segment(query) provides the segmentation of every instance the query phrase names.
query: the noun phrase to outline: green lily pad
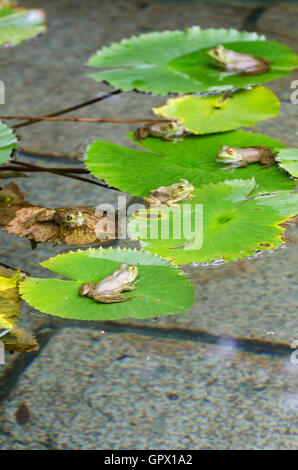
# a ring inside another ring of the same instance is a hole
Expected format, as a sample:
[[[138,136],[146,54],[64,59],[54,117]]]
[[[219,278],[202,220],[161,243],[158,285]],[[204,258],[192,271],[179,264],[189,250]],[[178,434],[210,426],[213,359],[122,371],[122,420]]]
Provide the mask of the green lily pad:
[[[11,128],[10,128],[5,124],[1,121],[0,122],[0,164],[2,164],[9,160],[10,157],[12,153],[13,149],[17,147],[17,139]]]
[[[278,154],[276,158],[276,159],[279,163],[279,166],[282,168],[295,178],[298,178],[298,149],[290,148],[286,149],[277,149],[279,153]]]
[[[137,196],[144,197],[148,195],[150,191],[163,185],[167,186],[179,182],[182,177],[191,182],[194,186],[199,187],[208,183],[236,179],[250,179],[255,176],[256,186],[253,192],[270,192],[284,190],[292,190],[295,186],[295,182],[290,179],[275,165],[264,170],[261,164],[251,164],[244,168],[226,170],[226,165],[216,161],[216,154],[223,145],[239,147],[256,146],[267,146],[277,148],[284,148],[283,144],[264,135],[239,130],[230,132],[198,136],[189,136],[178,142],[167,142],[157,138],[145,138],[142,143],[135,142],[151,152],[145,152],[124,147],[103,141],[96,140],[92,145],[88,147],[85,162],[91,173],[99,178],[105,179],[108,183],[124,192]]]
[[[39,34],[43,33],[46,29],[44,22],[45,18],[45,15],[43,11],[39,9],[27,9],[15,7],[13,2],[0,2],[0,45],[16,45],[27,39],[29,39]]]
[[[173,31],[155,32],[132,37],[103,48],[90,58],[88,65],[94,67],[101,67],[109,70],[89,74],[95,81],[106,81],[115,87],[126,91],[134,89],[146,92],[153,92],[158,94],[179,93],[192,93],[218,91],[226,90],[235,87],[239,88],[251,84],[263,83],[286,75],[293,69],[297,67],[297,57],[289,48],[275,41],[265,41],[265,37],[253,33],[241,32],[231,29],[202,29],[196,26],[182,31]],[[237,73],[226,72],[215,67],[206,53],[207,50],[221,43],[239,52],[248,53],[268,59],[272,62],[270,71],[261,75],[253,76],[241,76]]]
[[[294,216],[298,211],[298,194],[284,192],[249,199],[256,183],[252,180],[227,181],[216,184],[211,184],[195,189],[196,199],[179,203],[179,207],[171,208],[164,206],[140,211],[130,218],[128,225],[129,233],[132,238],[140,240],[143,246],[152,253],[156,253],[171,260],[175,264],[208,263],[220,260],[226,262],[250,256],[260,251],[276,248],[282,245],[282,234],[284,230],[280,225],[287,219]]]
[[[153,108],[154,114],[167,118],[177,118],[187,130],[195,134],[204,134],[227,131],[239,127],[250,126],[262,120],[268,119],[278,115],[280,111],[280,104],[278,99],[274,93],[266,87],[259,86],[249,90],[240,90],[228,96],[223,95],[203,97],[183,96],[182,97],[169,99],[165,105],[158,108]]]
[[[80,250],[57,256],[41,263],[43,267],[72,280],[27,278],[20,286],[21,297],[34,307],[45,313],[65,318],[84,320],[113,320],[131,317],[138,318],[145,318],[186,312],[194,303],[194,291],[190,282],[182,272],[166,260],[162,259],[147,252],[127,249],[91,249],[84,251]],[[79,296],[78,291],[81,284],[87,282],[96,282],[115,271],[122,262],[138,266],[137,284],[138,288],[132,292],[124,293],[126,297],[135,297],[127,302],[105,304],[97,303],[89,298]]]

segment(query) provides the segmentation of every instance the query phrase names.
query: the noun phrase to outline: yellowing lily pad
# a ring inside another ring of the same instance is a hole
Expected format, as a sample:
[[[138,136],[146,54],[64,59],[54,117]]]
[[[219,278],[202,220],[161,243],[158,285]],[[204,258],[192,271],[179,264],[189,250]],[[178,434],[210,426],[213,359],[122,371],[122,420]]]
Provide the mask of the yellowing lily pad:
[[[229,95],[222,94],[218,96],[199,97],[189,96],[185,96],[169,99],[165,105],[158,108],[153,108],[154,114],[167,118],[175,118],[179,120],[187,130],[195,134],[204,134],[227,131],[239,127],[252,125],[259,121],[271,118],[279,114],[280,110],[280,104],[278,99],[272,91],[262,86],[258,86],[248,90],[240,90]]]
[[[23,280],[24,276],[19,270],[16,271],[11,269],[0,267],[0,339],[4,344],[6,350],[12,353],[15,352],[30,352],[38,349],[39,347],[33,335],[16,326],[21,310],[21,299],[19,295],[18,288],[19,283]]]

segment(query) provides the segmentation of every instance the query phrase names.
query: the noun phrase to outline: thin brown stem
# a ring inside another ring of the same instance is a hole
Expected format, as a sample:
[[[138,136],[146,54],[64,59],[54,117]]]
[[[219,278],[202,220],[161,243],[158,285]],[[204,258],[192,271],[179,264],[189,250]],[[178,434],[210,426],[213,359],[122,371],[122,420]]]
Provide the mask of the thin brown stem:
[[[68,174],[90,174],[89,170],[85,169],[75,168],[54,167],[51,169]],[[10,170],[12,171],[33,172],[37,172],[41,171],[40,169],[36,168],[20,168],[19,166],[9,165],[3,166],[5,165],[1,165],[0,168],[0,172],[2,171],[6,171]]]
[[[14,165],[14,170],[19,171],[26,171],[25,168],[29,170],[36,171],[47,172],[70,178],[75,179],[97,185],[105,188],[114,190],[119,191],[119,189],[113,187],[107,184],[101,183],[100,181],[94,180],[80,176],[65,172],[64,169],[61,170],[53,168],[49,168],[18,161],[15,160],[13,161]]]
[[[71,122],[75,122],[98,123],[134,123],[149,122],[153,122],[162,121],[162,120],[150,118],[130,119],[108,119],[86,118],[64,117],[35,116],[0,116],[0,119],[4,120],[17,119],[27,119],[33,121],[52,121]],[[13,127],[16,128],[16,126]]]
[[[75,160],[79,160],[81,156],[80,154],[72,154],[58,153],[48,152],[34,151],[28,150],[24,148],[19,148],[19,152],[24,155],[26,156],[41,157],[63,158],[71,159]]]
[[[48,117],[52,117],[57,116],[76,110],[104,100],[110,98],[110,97],[118,94],[121,93],[121,89],[117,89],[113,91],[106,94],[78,104],[49,114]],[[15,129],[36,123],[37,121],[33,121],[30,119],[18,124],[12,127]]]
[[[0,172],[4,169],[16,169],[20,170],[17,165],[22,166],[22,171],[28,171],[26,170],[35,171],[40,171],[41,169],[45,169],[47,170],[49,168],[33,165],[25,162],[21,162],[16,160],[12,160],[10,165],[5,165],[7,166],[1,165],[0,168]],[[84,168],[72,167],[50,167],[51,170],[54,170],[65,173],[90,174],[89,170]]]

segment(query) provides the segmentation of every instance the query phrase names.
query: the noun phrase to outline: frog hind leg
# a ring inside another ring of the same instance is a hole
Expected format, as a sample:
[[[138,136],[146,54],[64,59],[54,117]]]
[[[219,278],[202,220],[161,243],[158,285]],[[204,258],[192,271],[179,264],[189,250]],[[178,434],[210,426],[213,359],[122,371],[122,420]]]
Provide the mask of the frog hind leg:
[[[115,293],[97,294],[95,294],[92,296],[93,300],[99,303],[103,303],[105,304],[122,302],[131,300],[134,297],[126,297],[121,294],[122,293],[117,293],[113,292]]]
[[[153,196],[147,196],[149,197],[144,197],[143,199],[145,203],[146,203],[150,206],[152,205],[156,206],[160,206],[161,205],[161,201],[157,198]]]
[[[262,170],[268,168],[269,168],[275,164],[276,164],[275,155],[277,155],[277,153],[275,154],[267,155],[261,158],[260,161],[260,162],[263,166],[264,167],[260,169]]]
[[[149,130],[144,127],[138,127],[134,133],[134,140],[142,143],[143,139],[149,136]]]
[[[252,67],[247,67],[246,69],[242,71],[241,76],[253,75],[257,75],[266,73],[266,72],[270,71],[270,65],[262,61],[262,63],[263,67],[261,68],[256,65],[250,66]]]

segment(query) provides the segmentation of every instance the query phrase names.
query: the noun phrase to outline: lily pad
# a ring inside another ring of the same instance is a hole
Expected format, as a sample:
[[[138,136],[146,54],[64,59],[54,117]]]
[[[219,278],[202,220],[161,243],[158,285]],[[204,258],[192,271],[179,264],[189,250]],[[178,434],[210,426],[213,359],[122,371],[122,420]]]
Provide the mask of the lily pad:
[[[5,345],[5,349],[12,353],[17,352],[29,352],[40,349],[34,336],[30,333],[16,326],[21,310],[21,299],[18,292],[18,286],[25,276],[21,271],[0,267],[0,339]]]
[[[195,189],[196,199],[179,203],[179,207],[171,208],[164,206],[139,211],[129,221],[128,227],[130,236],[141,241],[142,245],[151,252],[170,259],[174,264],[207,263],[220,260],[226,262],[250,256],[260,251],[279,247],[283,243],[282,236],[284,228],[280,226],[285,220],[294,216],[298,211],[298,194],[282,192],[267,196],[260,196],[249,200],[256,183],[252,180],[227,181],[216,184],[211,184]]]
[[[44,22],[45,20],[45,15],[43,11],[39,9],[27,9],[16,7],[13,2],[5,1],[0,1],[0,45],[16,45],[27,39],[29,39],[39,34],[43,33],[46,29]]]
[[[282,168],[295,178],[298,178],[298,149],[290,148],[286,149],[276,149],[278,150],[278,154],[276,158],[278,162],[280,167]]]
[[[0,164],[2,164],[8,161],[11,155],[13,150],[17,147],[17,139],[11,128],[10,128],[5,124],[1,121],[0,122]]]
[[[264,135],[238,130],[229,132],[199,136],[189,136],[178,142],[167,142],[157,138],[145,138],[142,143],[135,142],[151,152],[145,152],[124,147],[103,141],[96,140],[92,145],[88,147],[85,162],[91,173],[99,178],[103,178],[110,184],[124,192],[137,196],[144,197],[148,195],[150,191],[163,185],[167,186],[179,182],[181,178],[186,179],[198,188],[208,183],[236,179],[250,179],[255,176],[256,185],[253,193],[269,192],[294,189],[296,183],[290,179],[275,165],[264,170],[261,164],[251,164],[244,168],[225,170],[226,166],[216,160],[217,153],[223,145],[239,147],[256,146],[267,146],[277,148],[284,148],[283,144]]]
[[[265,41],[265,37],[255,33],[239,32],[233,29],[204,29],[194,26],[184,31],[169,31],[149,33],[123,40],[108,47],[104,47],[91,57],[88,66],[106,68],[106,70],[88,75],[97,81],[106,81],[115,87],[126,91],[135,89],[145,92],[151,92],[159,94],[178,93],[192,93],[218,91],[241,87],[251,84],[263,83],[286,75],[293,69],[297,67],[297,57],[289,48],[275,41]],[[237,73],[226,72],[215,67],[206,53],[207,50],[219,44],[224,44],[226,48],[231,48],[236,51],[250,54],[268,59],[272,62],[270,71],[261,75],[253,76],[241,76]]]
[[[187,130],[195,134],[204,134],[227,131],[239,127],[250,126],[262,120],[268,119],[278,115],[280,111],[280,104],[278,99],[274,93],[266,87],[259,86],[249,90],[241,90],[229,95],[222,94],[218,96],[199,97],[185,96],[169,99],[164,106],[157,108],[153,108],[154,114],[167,118],[177,118]]]
[[[21,297],[31,305],[45,313],[65,318],[84,320],[112,320],[131,317],[138,318],[145,318],[186,312],[194,303],[194,291],[190,282],[183,273],[166,260],[162,259],[147,252],[127,249],[90,249],[84,251],[80,250],[57,256],[41,263],[43,267],[72,280],[27,278],[20,286]],[[79,296],[78,291],[81,284],[87,282],[96,282],[114,272],[122,262],[138,266],[137,284],[138,288],[123,295],[134,298],[126,302],[105,304],[97,303],[92,299]]]

